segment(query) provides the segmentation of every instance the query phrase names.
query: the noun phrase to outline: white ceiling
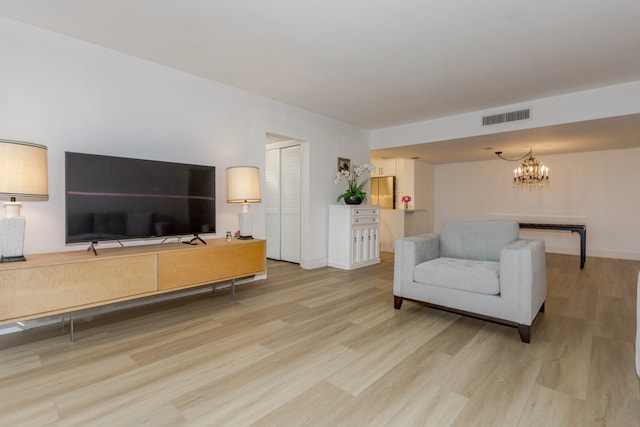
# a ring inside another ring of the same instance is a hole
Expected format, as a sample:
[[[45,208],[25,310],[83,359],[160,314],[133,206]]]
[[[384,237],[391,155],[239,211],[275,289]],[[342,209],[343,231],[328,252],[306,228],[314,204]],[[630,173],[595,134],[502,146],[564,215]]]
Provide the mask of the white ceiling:
[[[375,129],[497,107],[593,88],[640,80],[640,0],[539,0],[535,2],[507,0],[459,0],[450,2],[427,0],[226,0],[0,0],[0,16],[11,18],[271,98],[366,129]],[[640,115],[625,117],[624,133],[612,122],[553,127],[507,135],[509,139],[492,138],[490,147],[522,138],[521,146],[536,145],[536,151],[544,146],[536,139],[554,131],[563,142],[554,144],[570,150],[621,148],[640,144],[631,137],[640,134]],[[436,163],[479,159],[479,147],[487,148],[487,137],[477,137],[403,151],[404,155],[425,157]],[[595,132],[607,145],[601,146],[592,138]]]

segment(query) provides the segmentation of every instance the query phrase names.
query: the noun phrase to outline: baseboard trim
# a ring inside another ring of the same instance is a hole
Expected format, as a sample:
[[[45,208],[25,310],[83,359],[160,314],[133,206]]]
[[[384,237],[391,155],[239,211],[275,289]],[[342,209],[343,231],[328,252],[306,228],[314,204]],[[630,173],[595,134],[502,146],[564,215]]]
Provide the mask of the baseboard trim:
[[[302,260],[300,264],[301,268],[308,270],[311,270],[328,266],[328,258],[324,257],[322,258],[321,258]]]

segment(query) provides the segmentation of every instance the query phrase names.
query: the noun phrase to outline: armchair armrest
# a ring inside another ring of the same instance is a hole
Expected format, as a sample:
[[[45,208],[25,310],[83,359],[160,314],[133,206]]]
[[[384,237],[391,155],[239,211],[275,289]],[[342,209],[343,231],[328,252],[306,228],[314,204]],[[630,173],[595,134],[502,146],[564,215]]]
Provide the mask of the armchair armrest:
[[[500,251],[500,290],[501,296],[504,300],[518,302],[522,316],[519,322],[529,326],[546,298],[546,265],[545,244],[543,240],[530,240],[520,239],[504,248]]]
[[[414,267],[421,263],[440,256],[440,235],[431,233],[399,239],[395,241],[394,278],[394,292],[402,281],[409,282],[413,282],[413,275]]]

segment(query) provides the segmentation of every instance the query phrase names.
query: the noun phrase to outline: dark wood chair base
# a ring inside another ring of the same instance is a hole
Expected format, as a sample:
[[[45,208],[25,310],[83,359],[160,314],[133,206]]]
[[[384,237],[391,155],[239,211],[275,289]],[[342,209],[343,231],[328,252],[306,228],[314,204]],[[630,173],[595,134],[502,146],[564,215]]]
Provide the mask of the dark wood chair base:
[[[526,343],[530,343],[531,335],[531,326],[493,317],[465,311],[420,301],[401,297],[394,295],[394,309],[400,309],[404,300],[412,301],[428,307],[476,318],[487,321],[503,325],[517,328],[522,342]],[[539,313],[544,313],[545,309],[545,302],[543,302],[539,310]]]
[[[530,343],[531,329],[530,325],[526,325],[518,324],[517,328],[522,342],[526,343]]]
[[[400,309],[402,305],[403,299],[404,298],[400,297],[394,295],[394,308],[396,309]]]

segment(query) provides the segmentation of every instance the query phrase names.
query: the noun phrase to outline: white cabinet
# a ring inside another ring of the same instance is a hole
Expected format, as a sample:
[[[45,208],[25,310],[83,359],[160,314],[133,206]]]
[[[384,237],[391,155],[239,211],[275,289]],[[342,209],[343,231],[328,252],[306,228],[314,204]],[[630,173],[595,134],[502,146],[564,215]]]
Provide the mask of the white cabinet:
[[[349,270],[373,264],[380,263],[379,244],[379,233],[380,211],[379,206],[363,205],[330,205],[329,220],[329,243],[328,266]]]
[[[376,165],[376,171],[371,172],[371,176],[377,177],[388,176],[396,176],[397,171],[396,164],[396,158],[371,158],[370,161],[372,164]]]

